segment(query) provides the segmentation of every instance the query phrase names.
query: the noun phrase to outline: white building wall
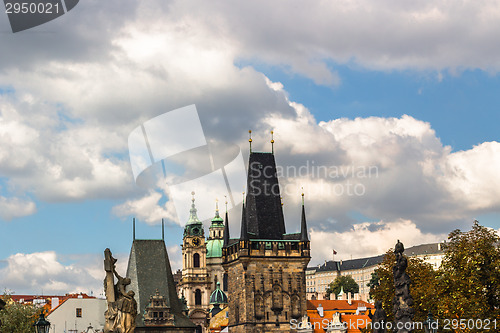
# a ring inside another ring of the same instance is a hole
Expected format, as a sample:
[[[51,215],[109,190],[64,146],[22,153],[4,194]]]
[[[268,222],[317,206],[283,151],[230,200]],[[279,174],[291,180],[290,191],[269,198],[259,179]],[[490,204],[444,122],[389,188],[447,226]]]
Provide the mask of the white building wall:
[[[70,298],[60,305],[60,306],[47,316],[47,320],[51,323],[50,333],[77,333],[86,332],[89,326],[93,327],[94,331],[99,332],[103,330],[105,322],[104,313],[107,308],[106,300],[100,299]],[[81,317],[77,317],[77,309],[81,309]]]

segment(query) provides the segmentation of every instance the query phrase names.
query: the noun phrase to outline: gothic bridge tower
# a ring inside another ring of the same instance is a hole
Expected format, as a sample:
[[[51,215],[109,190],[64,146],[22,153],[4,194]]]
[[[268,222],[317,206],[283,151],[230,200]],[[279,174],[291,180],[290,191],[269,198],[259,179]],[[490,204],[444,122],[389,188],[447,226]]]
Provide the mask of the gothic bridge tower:
[[[247,181],[247,195],[242,210],[240,238],[230,238],[227,222],[225,226],[223,253],[223,265],[228,277],[229,331],[237,333],[262,332],[292,332],[290,325],[292,319],[299,319],[306,314],[306,290],[305,271],[310,260],[310,243],[308,237],[304,201],[302,200],[301,230],[297,233],[286,233],[275,162],[274,153],[250,152]]]

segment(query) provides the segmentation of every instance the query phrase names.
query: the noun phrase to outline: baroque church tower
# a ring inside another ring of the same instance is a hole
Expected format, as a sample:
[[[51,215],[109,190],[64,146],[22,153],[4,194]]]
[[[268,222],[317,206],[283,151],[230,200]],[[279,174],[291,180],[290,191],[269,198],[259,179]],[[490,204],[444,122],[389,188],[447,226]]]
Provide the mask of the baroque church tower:
[[[213,292],[217,287],[217,283],[221,283],[219,287],[223,290],[227,290],[227,279],[224,278],[224,269],[222,265],[222,251],[223,245],[224,223],[223,219],[220,216],[218,206],[218,202],[216,202],[216,209],[214,218],[211,220],[211,224],[209,228],[209,236],[206,243],[207,252],[206,253],[208,271],[210,276],[210,280],[212,284],[211,289]],[[226,223],[228,223],[227,212],[227,206],[226,209]]]
[[[227,221],[225,226],[223,252],[223,266],[228,275],[229,331],[237,333],[262,332],[292,332],[290,325],[291,319],[299,319],[307,313],[305,271],[310,260],[310,243],[308,237],[304,203],[302,205],[301,228],[300,233],[286,233],[276,168],[274,153],[252,152],[250,149],[247,183],[247,195],[242,207],[241,230],[239,238],[230,238]]]
[[[182,249],[183,262],[182,277],[180,283],[180,290],[187,303],[187,308],[189,309],[188,316],[191,321],[197,325],[197,333],[205,332],[207,324],[207,316],[210,306],[211,282],[207,267],[207,258],[206,254],[207,250],[205,240],[203,224],[197,217],[197,210],[195,206],[194,192],[192,192],[193,197],[190,212],[190,216],[184,230]]]

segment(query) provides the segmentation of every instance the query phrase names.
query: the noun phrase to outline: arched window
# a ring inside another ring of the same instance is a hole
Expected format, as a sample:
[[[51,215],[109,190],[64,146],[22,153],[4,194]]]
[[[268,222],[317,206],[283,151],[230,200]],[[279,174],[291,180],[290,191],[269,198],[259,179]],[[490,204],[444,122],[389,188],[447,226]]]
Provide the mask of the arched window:
[[[196,289],[195,294],[195,305],[200,305],[202,304],[201,297],[202,299],[201,291],[200,289]]]
[[[194,265],[195,268],[200,267],[200,255],[197,253],[195,253],[193,257],[193,261]]]

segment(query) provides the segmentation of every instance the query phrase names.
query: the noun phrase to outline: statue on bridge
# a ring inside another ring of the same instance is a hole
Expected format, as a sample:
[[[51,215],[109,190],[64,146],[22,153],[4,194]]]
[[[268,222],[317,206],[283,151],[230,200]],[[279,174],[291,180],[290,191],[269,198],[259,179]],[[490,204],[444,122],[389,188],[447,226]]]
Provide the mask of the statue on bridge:
[[[113,258],[110,250],[107,248],[104,253],[105,257],[104,262],[104,267],[106,272],[106,276],[104,282],[104,288],[108,307],[105,313],[105,319],[106,321],[104,331],[106,333],[134,333],[136,325],[135,323],[137,314],[137,304],[134,298],[135,295],[133,291],[126,291],[126,287],[131,283],[131,279],[121,277],[116,271],[115,264],[117,259]],[[115,276],[117,278],[117,282],[115,285]]]

